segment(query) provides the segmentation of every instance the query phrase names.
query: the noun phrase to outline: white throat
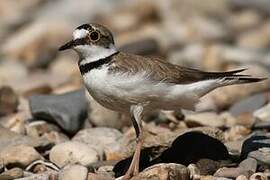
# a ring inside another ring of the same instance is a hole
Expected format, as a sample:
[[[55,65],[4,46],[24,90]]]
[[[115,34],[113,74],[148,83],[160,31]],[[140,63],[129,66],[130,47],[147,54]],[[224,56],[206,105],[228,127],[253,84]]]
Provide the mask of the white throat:
[[[108,47],[110,48],[100,47],[102,46],[88,45],[81,45],[77,46],[74,48],[75,50],[79,55],[81,59],[80,63],[81,65],[92,62],[97,61],[101,59],[105,58],[117,52],[116,47],[112,44]]]

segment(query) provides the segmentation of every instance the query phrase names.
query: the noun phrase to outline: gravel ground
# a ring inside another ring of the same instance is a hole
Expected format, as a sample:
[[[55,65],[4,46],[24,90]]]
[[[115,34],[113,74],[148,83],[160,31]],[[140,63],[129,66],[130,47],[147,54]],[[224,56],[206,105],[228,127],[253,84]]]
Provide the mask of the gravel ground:
[[[26,180],[40,179],[83,180],[95,180],[120,179],[127,168],[135,148],[135,134],[129,117],[103,108],[92,99],[84,88],[77,64],[77,57],[74,52],[58,53],[57,48],[69,39],[74,28],[83,23],[97,22],[106,26],[113,32],[117,46],[123,51],[148,56],[156,56],[175,64],[210,71],[222,71],[247,67],[246,73],[259,77],[269,77],[270,67],[270,1],[264,0],[203,0],[158,0],[154,1],[110,0],[56,0],[52,1],[46,0],[0,0],[0,7],[0,172],[0,179],[13,179],[20,178]],[[203,97],[197,111],[193,112],[180,109],[174,112],[155,112],[145,118],[144,124],[145,130],[141,164],[141,173],[131,179],[156,179],[165,180],[169,179],[184,180],[189,179],[220,180],[235,179],[239,180],[256,179],[266,180],[270,178],[270,80],[266,80],[255,84],[237,85],[218,89]]]

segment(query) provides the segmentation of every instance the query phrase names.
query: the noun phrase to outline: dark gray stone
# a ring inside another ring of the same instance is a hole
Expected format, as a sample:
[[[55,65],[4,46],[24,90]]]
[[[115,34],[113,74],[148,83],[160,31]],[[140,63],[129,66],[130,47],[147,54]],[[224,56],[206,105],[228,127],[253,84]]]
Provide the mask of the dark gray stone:
[[[87,103],[85,95],[85,91],[83,89],[75,91],[59,95],[39,95],[31,96],[29,99],[32,116],[36,119],[40,119],[49,121],[54,122],[60,126],[63,130],[70,134],[75,134],[81,127],[87,117]]]
[[[267,102],[267,98],[266,94],[261,93],[263,94],[258,94],[251,96],[248,97],[241,100],[237,102],[233,105],[232,106],[229,110],[229,111],[233,116],[237,116],[244,113],[252,113],[256,110],[260,108],[266,104]]]

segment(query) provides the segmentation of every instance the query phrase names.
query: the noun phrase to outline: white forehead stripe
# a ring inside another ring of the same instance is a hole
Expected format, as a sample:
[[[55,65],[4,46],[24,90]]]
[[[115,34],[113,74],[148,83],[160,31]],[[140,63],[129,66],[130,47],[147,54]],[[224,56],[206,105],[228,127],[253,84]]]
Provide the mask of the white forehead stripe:
[[[78,29],[74,31],[73,34],[73,39],[80,39],[86,37],[88,33],[88,31],[84,29]]]

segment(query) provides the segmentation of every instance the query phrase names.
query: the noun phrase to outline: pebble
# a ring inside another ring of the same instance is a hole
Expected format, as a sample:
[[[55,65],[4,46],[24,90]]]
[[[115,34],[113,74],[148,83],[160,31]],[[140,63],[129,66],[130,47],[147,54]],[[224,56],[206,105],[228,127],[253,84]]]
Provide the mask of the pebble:
[[[250,178],[250,180],[268,180],[269,178],[270,177],[264,174],[265,173],[257,172],[259,173],[254,173]]]
[[[189,169],[190,175],[190,179],[199,179],[200,175],[200,171],[196,165],[194,164],[189,164],[187,168]]]
[[[0,159],[3,159],[5,166],[10,167],[21,167],[23,168],[32,163],[33,161],[42,159],[43,158],[33,147],[25,145],[19,145],[15,146],[11,146],[7,147],[0,151]]]
[[[36,148],[43,149],[48,147],[52,144],[47,140],[42,138],[35,138],[28,136],[22,135],[11,131],[7,129],[0,126],[0,151],[1,151],[7,147],[10,146],[24,145],[29,146]]]
[[[237,140],[235,141],[229,141],[225,143],[225,145],[232,156],[233,155],[240,157],[241,153],[242,145],[244,140]]]
[[[98,161],[98,156],[97,152],[86,144],[81,142],[72,141],[68,141],[68,142],[61,143],[54,146],[51,150],[49,156],[50,161],[51,161],[57,165],[57,166],[62,167],[68,164],[71,164],[78,163],[82,165],[87,165],[94,162]]]
[[[87,104],[85,96],[85,90],[76,90],[78,91],[69,92],[64,94],[56,95],[42,95],[30,96],[29,101],[32,115],[36,119],[40,119],[55,122],[65,131],[70,134],[75,134],[81,127],[85,120],[87,116]]]
[[[248,180],[248,178],[246,176],[242,175],[239,176],[235,179],[238,180]]]
[[[233,116],[238,116],[244,113],[252,113],[263,106],[267,103],[267,99],[266,94],[257,94],[243,99],[239,101],[230,107],[229,111]]]
[[[19,103],[18,97],[12,88],[8,86],[4,86],[0,87],[0,116],[2,116],[10,114],[16,111]]]
[[[87,179],[88,171],[86,167],[79,165],[67,165],[69,166],[65,166],[59,173],[59,180],[85,180]]]
[[[77,142],[81,142],[86,144],[93,149],[94,149],[97,151],[101,158],[102,158],[106,150],[109,149],[113,148],[113,146],[120,146],[120,142],[119,141],[123,136],[121,132],[115,129],[103,127],[99,127],[95,128],[91,128],[80,130],[72,139],[72,141]]]
[[[248,171],[252,171],[250,172],[255,173],[257,169],[257,163],[256,159],[252,158],[248,158],[244,160],[239,164],[239,168],[240,167]]]
[[[205,112],[203,113],[189,114],[185,116],[185,121],[188,127],[204,126],[219,127],[223,127],[225,124],[225,122],[223,118],[217,114],[213,112]]]
[[[42,173],[34,174],[31,173],[26,176],[22,178],[19,179],[22,180],[56,180],[58,177],[58,175],[56,171],[48,170]],[[25,174],[28,172],[24,171],[24,175]]]
[[[256,119],[263,121],[270,122],[270,103],[268,103],[268,104],[262,107],[254,112],[253,115]]]
[[[251,130],[243,126],[237,125],[230,128],[230,129],[224,132],[224,136],[226,141],[233,141],[240,140],[244,138],[250,134]]]
[[[136,176],[130,179],[133,180],[150,180],[154,178],[157,179],[174,179],[189,180],[190,176],[190,173],[188,169],[184,166],[180,164],[177,164],[170,163],[166,164],[157,164],[146,169],[140,173]]]
[[[117,180],[115,178],[111,178],[103,175],[102,174],[88,173],[88,179],[86,180],[115,180],[113,179]]]
[[[0,179],[3,180],[11,180],[19,178],[22,178],[24,174],[22,169],[18,168],[13,168],[11,169],[10,169],[6,171],[1,174],[0,175]]]
[[[258,149],[258,150],[250,152],[248,155],[248,157],[251,157],[257,160],[259,162],[257,163],[264,164],[270,166],[270,146],[267,147]]]
[[[238,167],[234,168],[230,168],[224,167],[225,168],[221,168],[216,171],[214,175],[214,176],[219,177],[235,178],[236,178],[241,175],[243,175],[247,177],[249,177],[251,174],[252,173],[248,171],[243,169],[243,168]]]
[[[220,166],[220,163],[217,161],[216,161],[209,159],[200,159],[196,164],[197,168],[198,168],[201,175],[210,175],[208,174],[212,175],[217,171]]]

